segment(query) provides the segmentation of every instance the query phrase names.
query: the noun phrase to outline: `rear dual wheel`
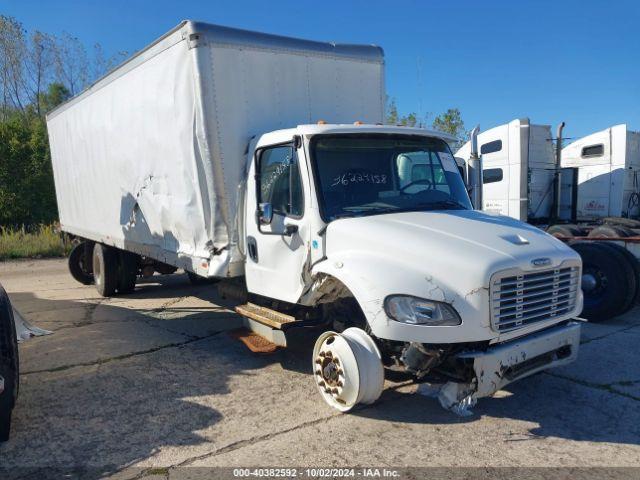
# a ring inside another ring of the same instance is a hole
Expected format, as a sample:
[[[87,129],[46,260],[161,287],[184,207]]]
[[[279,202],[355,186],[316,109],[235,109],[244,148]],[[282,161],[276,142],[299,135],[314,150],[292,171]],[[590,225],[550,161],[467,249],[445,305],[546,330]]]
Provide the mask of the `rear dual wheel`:
[[[132,292],[135,288],[138,269],[138,255],[101,244],[96,244],[93,251],[93,275],[96,288],[99,294],[104,297],[108,297],[112,296],[117,292],[122,294]]]
[[[591,238],[624,238],[629,237],[637,235],[632,229],[625,226],[617,225],[602,225],[595,228],[589,232],[588,237]]]
[[[640,266],[634,256],[619,245],[606,242],[576,242],[570,246],[579,253],[583,261],[582,282],[582,288],[584,299],[583,317],[593,322],[604,321],[627,312],[634,306],[640,294]]]
[[[83,241],[75,246],[70,253],[68,261],[68,268],[73,278],[77,281],[85,285],[91,285],[94,281],[92,267],[92,258],[93,242],[89,242]]]

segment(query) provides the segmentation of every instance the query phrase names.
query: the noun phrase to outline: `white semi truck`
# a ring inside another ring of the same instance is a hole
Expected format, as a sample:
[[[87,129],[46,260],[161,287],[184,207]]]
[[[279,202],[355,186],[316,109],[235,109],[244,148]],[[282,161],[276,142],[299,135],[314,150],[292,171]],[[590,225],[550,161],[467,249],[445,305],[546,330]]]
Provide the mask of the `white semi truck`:
[[[314,332],[313,377],[325,402],[342,411],[377,400],[382,390],[385,369],[400,369],[418,378],[444,383],[449,406],[487,396],[509,383],[542,370],[575,361],[581,328],[573,319],[582,309],[580,256],[551,235],[515,219],[474,211],[444,134],[422,129],[383,125],[385,96],[383,51],[378,47],[320,43],[185,21],[79,95],[47,115],[61,228],[81,241],[69,260],[73,276],[86,283],[94,281],[100,294],[107,296],[132,291],[138,276],[184,269],[195,279],[218,279],[220,293],[239,300],[236,310],[244,317],[247,333],[243,340],[252,348],[291,346],[302,332]]]
[[[537,226],[562,239],[581,254],[583,265],[584,317],[595,321],[608,319],[627,312],[640,300],[640,264],[637,259],[640,254],[640,184],[637,179],[640,168],[640,133],[628,131],[625,125],[618,125],[578,140],[561,149],[563,124],[559,125],[555,139],[550,126],[531,124],[528,119],[518,119],[479,133],[477,137],[483,170],[482,209],[498,214],[507,215]],[[471,156],[471,142],[467,142],[455,155],[459,166],[464,169]]]

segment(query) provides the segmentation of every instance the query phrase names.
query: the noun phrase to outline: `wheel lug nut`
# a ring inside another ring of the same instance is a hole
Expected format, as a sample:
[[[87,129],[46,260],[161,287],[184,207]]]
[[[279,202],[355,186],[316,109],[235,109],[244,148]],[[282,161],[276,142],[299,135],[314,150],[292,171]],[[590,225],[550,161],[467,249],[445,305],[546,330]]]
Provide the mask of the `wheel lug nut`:
[[[320,357],[325,357],[326,355],[327,354],[323,351],[320,351],[319,354]]]
[[[324,387],[325,386],[325,382],[321,380],[321,381],[318,382],[318,384],[320,387]]]
[[[315,360],[315,363],[320,365],[321,363],[322,365],[322,360],[319,358]]]

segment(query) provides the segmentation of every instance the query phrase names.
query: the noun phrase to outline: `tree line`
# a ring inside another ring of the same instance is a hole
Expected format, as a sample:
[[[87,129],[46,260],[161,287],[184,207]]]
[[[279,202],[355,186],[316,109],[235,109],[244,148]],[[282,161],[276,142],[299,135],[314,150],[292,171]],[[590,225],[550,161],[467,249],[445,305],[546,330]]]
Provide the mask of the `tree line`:
[[[29,226],[52,223],[58,218],[50,154],[45,119],[46,113],[84,89],[95,79],[100,77],[127,56],[126,51],[106,57],[100,44],[95,44],[90,54],[80,40],[65,32],[58,36],[39,31],[27,32],[15,18],[0,15],[0,226]]]
[[[428,121],[432,114],[426,114],[422,119],[417,113],[413,112],[403,115],[399,113],[395,99],[387,97],[386,111],[386,123],[392,125],[398,125],[424,128],[429,126],[434,130],[450,134],[456,138],[455,146],[459,145],[466,141],[469,133],[465,130],[465,125],[459,108],[449,108],[444,112],[434,117],[432,121]]]
[[[55,35],[39,31],[27,32],[21,23],[14,18],[0,15],[0,227],[31,226],[55,222],[58,218],[50,153],[45,118],[46,113],[81,91],[117,65],[129,55],[126,51],[107,57],[99,43],[95,43],[90,53],[79,39],[67,33]],[[431,121],[432,128],[449,133],[461,140],[466,136],[459,109],[450,109]],[[400,115],[394,99],[387,101],[387,124],[427,127],[427,118],[421,119],[414,113]]]

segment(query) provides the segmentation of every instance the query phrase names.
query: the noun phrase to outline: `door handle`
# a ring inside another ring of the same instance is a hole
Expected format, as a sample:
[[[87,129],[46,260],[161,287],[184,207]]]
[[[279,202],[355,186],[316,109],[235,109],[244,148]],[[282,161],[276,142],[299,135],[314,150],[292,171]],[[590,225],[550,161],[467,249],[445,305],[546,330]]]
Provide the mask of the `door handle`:
[[[251,236],[250,236],[248,237],[247,238],[247,251],[249,256],[253,261],[257,263],[258,261],[258,249],[257,242],[255,238]]]

